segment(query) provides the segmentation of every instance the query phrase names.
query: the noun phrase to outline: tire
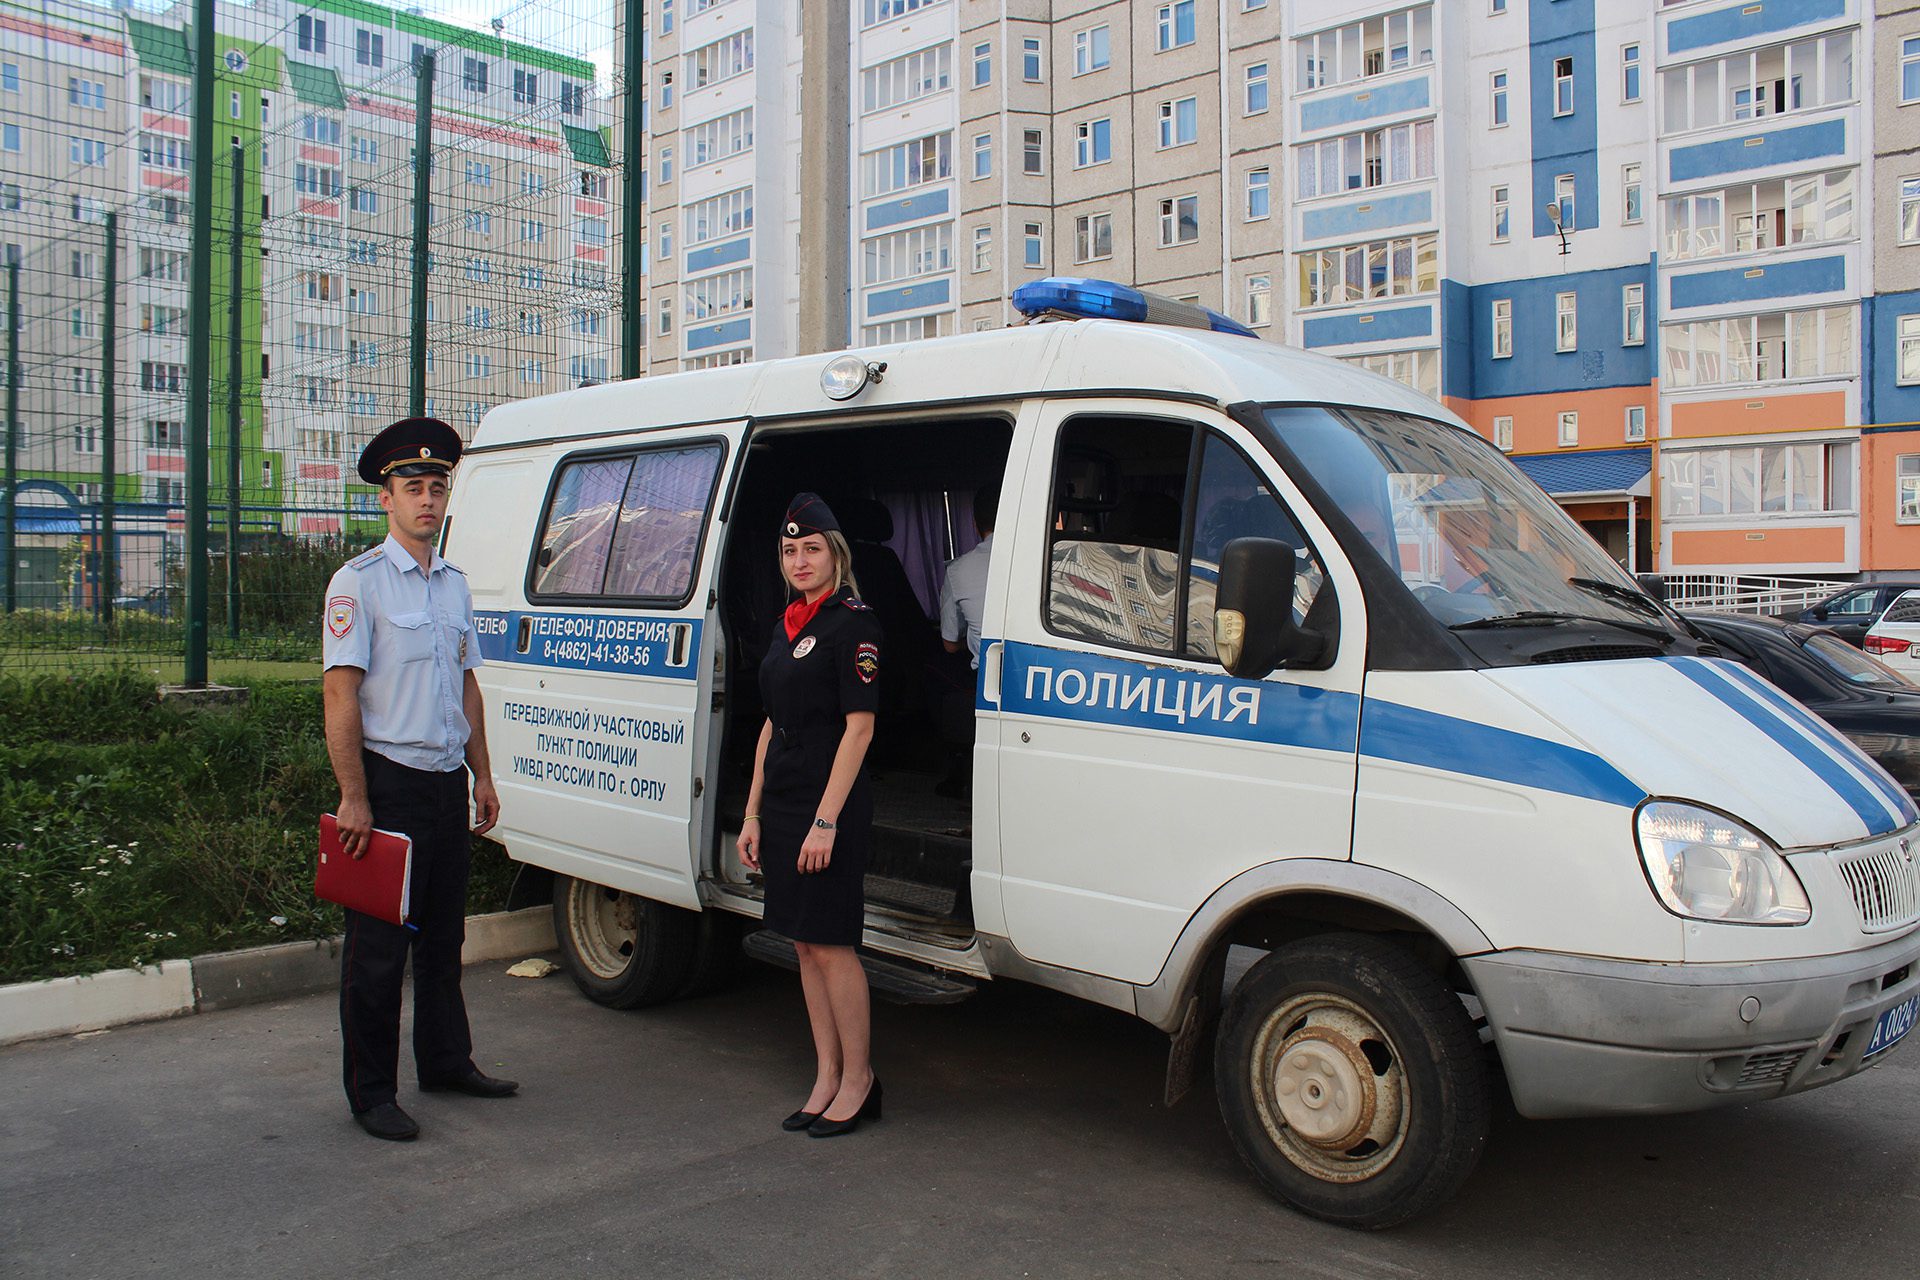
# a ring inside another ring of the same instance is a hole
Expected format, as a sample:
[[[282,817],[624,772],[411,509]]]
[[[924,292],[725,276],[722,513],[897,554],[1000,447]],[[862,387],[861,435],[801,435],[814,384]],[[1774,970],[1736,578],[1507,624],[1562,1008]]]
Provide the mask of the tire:
[[[689,967],[689,977],[680,995],[684,997],[702,996],[716,993],[730,986],[744,968],[746,957],[741,945],[744,934],[741,917],[717,910],[708,910],[700,914],[694,957]]]
[[[1409,1220],[1449,1199],[1472,1173],[1488,1138],[1490,1107],[1486,1060],[1473,1026],[1457,995],[1401,947],[1372,935],[1341,933],[1309,938],[1280,948],[1254,966],[1232,993],[1218,1033],[1214,1074],[1223,1118],[1238,1153],[1272,1195],[1307,1214],[1348,1227],[1379,1230]]]
[[[693,974],[701,921],[700,914],[566,876],[555,875],[553,898],[554,931],[567,969],[582,992],[596,1002],[613,1008],[628,1009],[661,1003],[681,995]]]

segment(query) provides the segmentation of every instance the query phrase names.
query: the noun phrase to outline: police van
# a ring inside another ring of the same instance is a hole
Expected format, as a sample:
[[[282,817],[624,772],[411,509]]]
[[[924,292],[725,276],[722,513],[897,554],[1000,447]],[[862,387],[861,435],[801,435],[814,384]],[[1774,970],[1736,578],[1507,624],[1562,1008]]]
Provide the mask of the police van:
[[[1136,1015],[1170,1035],[1168,1100],[1179,1098],[1209,1055],[1221,1112],[1241,1156],[1272,1194],[1306,1212],[1351,1226],[1385,1227],[1441,1202],[1467,1178],[1486,1140],[1495,1081],[1530,1118],[1674,1112],[1783,1095],[1839,1080],[1888,1057],[1920,1011],[1920,888],[1914,803],[1869,758],[1652,599],[1504,456],[1432,401],[1388,379],[1258,339],[1228,319],[1101,282],[1054,279],[1023,286],[1014,304],[1029,322],[998,331],[584,388],[494,409],[479,427],[454,491],[446,548],[471,581],[504,843],[514,858],[553,871],[555,926],[572,976],[593,1000],[631,1008],[715,987],[741,954],[790,959],[791,945],[757,928],[763,887],[734,854],[762,714],[755,676],[785,597],[776,562],[777,521],[794,491],[824,494],[851,539],[861,592],[887,629],[872,775],[876,813],[863,953],[878,994],[954,1001],[990,980],[1025,980]],[[943,664],[933,618],[942,560],[971,537],[968,495],[1000,482],[977,674]],[[941,787],[955,697],[971,741],[971,795]]]

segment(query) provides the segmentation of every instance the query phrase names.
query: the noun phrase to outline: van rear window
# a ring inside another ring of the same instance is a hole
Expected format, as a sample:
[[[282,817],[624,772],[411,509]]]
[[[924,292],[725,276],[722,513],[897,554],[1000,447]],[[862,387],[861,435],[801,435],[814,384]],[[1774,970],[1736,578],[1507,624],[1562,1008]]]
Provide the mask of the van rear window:
[[[718,441],[693,445],[564,461],[550,495],[529,580],[530,598],[599,598],[660,602],[685,600],[692,585],[707,512],[723,452]]]

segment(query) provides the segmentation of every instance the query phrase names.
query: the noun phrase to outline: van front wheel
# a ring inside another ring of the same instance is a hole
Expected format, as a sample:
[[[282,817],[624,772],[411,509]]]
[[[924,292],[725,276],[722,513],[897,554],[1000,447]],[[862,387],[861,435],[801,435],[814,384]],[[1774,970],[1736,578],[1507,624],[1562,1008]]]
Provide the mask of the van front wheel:
[[[662,1002],[679,996],[691,978],[699,940],[699,914],[571,877],[555,876],[553,903],[555,933],[568,971],[581,991],[594,1001],[614,1008],[629,1009]]]
[[[1448,1199],[1470,1175],[1486,1142],[1490,1118],[1486,1065],[1479,1039],[1457,995],[1402,947],[1370,935],[1334,934],[1309,938],[1276,950],[1252,968],[1232,993],[1218,1033],[1215,1072],[1222,1117],[1241,1156],[1272,1194],[1306,1213],[1343,1225],[1376,1230],[1405,1221]]]

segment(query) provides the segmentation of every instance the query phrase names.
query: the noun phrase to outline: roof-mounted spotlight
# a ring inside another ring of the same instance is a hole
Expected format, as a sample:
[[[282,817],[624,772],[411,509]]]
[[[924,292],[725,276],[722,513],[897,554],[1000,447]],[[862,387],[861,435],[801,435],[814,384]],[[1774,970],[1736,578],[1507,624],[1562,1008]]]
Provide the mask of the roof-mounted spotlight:
[[[888,365],[883,361],[869,362],[856,355],[843,355],[832,360],[823,368],[820,378],[821,389],[831,400],[844,401],[855,396],[869,384],[880,384]]]

